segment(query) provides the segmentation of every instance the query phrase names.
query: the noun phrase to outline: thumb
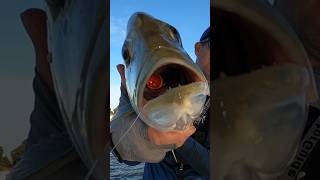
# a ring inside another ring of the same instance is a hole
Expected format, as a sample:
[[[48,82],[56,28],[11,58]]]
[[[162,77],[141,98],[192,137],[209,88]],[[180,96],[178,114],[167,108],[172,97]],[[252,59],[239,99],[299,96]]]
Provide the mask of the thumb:
[[[196,132],[196,129],[193,125],[189,127],[189,128],[182,132],[180,132],[181,137],[180,141],[175,144],[176,145],[176,149],[177,148],[181,147],[190,136]]]

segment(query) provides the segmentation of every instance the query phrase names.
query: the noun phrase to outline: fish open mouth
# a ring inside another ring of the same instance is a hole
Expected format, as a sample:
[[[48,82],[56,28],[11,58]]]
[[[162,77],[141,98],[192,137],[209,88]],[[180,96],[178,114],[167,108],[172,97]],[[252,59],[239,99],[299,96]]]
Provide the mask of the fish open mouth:
[[[302,62],[297,62],[294,57],[291,56],[292,52],[288,51],[288,45],[284,43],[289,40],[285,39],[279,39],[280,36],[276,36],[274,30],[267,29],[261,25],[247,20],[231,12],[220,10],[222,9],[215,9],[214,33],[213,40],[215,46],[214,47],[213,59],[215,59],[213,67],[213,79],[222,78],[226,76],[235,76],[252,72],[270,66],[276,66],[284,64],[299,64]]]
[[[189,68],[179,64],[168,64],[160,67],[154,71],[151,76],[149,76],[143,93],[144,101],[143,105],[144,104],[145,104],[149,101],[154,99],[165,93],[167,90],[175,88],[179,86],[183,86],[189,84],[200,81],[203,81],[201,77],[193,70]]]
[[[260,71],[266,67],[274,69],[275,67],[287,64],[292,64],[307,68],[311,82],[308,87],[308,102],[314,102],[317,97],[316,89],[310,64],[306,53],[301,43],[295,33],[290,27],[284,19],[274,19],[270,16],[264,16],[262,12],[258,11],[243,13],[245,10],[241,11],[232,10],[233,7],[226,6],[222,0],[217,7],[213,9],[215,20],[213,23],[213,34],[212,38],[213,46],[213,55],[211,63],[213,63],[211,70],[211,79],[213,80],[233,76],[238,76],[244,74],[253,73],[257,71]]]
[[[143,90],[143,103],[142,116],[147,124],[152,127],[162,131],[179,130],[184,130],[200,115],[207,96],[209,92],[208,84],[204,76],[201,72],[195,65],[187,64],[179,64],[169,63],[171,64],[166,64],[159,67],[149,75]]]

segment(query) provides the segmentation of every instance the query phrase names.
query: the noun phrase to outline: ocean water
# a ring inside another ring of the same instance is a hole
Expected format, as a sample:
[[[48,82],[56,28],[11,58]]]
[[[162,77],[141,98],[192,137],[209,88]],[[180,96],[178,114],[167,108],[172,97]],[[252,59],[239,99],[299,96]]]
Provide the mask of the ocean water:
[[[110,153],[110,180],[142,180],[143,175],[144,163],[141,163],[135,166],[129,166],[123,163],[119,163],[113,155],[114,154]],[[5,180],[5,177],[8,172],[6,172],[0,171],[0,180]]]
[[[114,154],[110,153],[110,179],[113,180],[141,180],[143,176],[144,163],[141,163],[135,166],[130,166],[123,163],[119,163],[113,155]]]

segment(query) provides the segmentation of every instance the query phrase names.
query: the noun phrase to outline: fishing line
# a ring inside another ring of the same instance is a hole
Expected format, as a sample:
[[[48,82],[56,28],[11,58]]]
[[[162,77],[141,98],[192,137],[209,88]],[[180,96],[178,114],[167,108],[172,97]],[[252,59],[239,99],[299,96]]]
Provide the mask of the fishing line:
[[[133,126],[138,119],[141,113],[140,111],[136,118],[130,126],[126,131],[120,138],[119,140],[111,150],[111,152],[113,152],[115,148],[119,145],[123,138],[126,136]]]
[[[177,164],[178,162],[176,156],[173,149],[172,151],[171,149],[171,151],[176,162]]]
[[[95,168],[97,164],[98,160],[95,160],[95,161],[89,172],[87,174],[85,178],[85,180],[89,180],[89,179],[91,176],[93,172],[93,171]]]

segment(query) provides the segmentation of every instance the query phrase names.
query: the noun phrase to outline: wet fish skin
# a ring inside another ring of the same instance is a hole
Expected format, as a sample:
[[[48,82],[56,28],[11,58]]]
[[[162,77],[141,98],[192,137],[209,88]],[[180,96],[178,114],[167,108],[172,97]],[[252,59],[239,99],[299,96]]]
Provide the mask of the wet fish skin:
[[[175,64],[185,68],[192,72],[193,77],[200,81],[207,82],[201,70],[192,60],[183,48],[180,36],[177,30],[172,26],[145,13],[137,12],[131,16],[128,22],[126,39],[123,46],[122,52],[125,64],[126,84],[128,94],[133,107],[138,114],[143,111],[144,103],[144,99],[143,94],[146,87],[146,83],[149,77],[158,69],[163,66]],[[161,128],[158,126],[153,124],[147,123],[148,125],[164,130],[168,130],[169,126]],[[147,122],[148,117],[143,112],[140,117]]]
[[[216,0],[212,4],[215,19],[214,24],[216,32],[215,37],[221,37],[221,41],[215,41],[216,48],[223,46],[226,54],[225,58],[220,59],[227,67],[222,72],[224,76],[213,81],[209,87],[213,87],[213,110],[210,114],[211,119],[210,128],[210,143],[212,147],[210,155],[214,161],[210,161],[211,178],[219,180],[272,180],[281,179],[286,175],[286,171],[293,159],[304,129],[308,110],[307,105],[317,101],[318,96],[310,62],[303,44],[292,27],[277,9],[270,6],[267,1],[259,0]],[[214,61],[213,67],[217,67],[219,61]],[[288,79],[295,79],[289,83]],[[291,65],[285,68],[285,64]],[[232,29],[231,33],[226,30]],[[213,56],[215,58],[223,56]],[[237,93],[233,93],[236,88]]]
[[[313,66],[320,67],[320,34],[319,36],[320,28],[320,22],[318,18],[318,11],[320,7],[320,1],[316,0],[307,0],[303,1],[299,0],[276,0],[274,5],[283,16],[287,19],[298,35],[305,47],[310,59],[310,61]]]
[[[48,60],[50,64],[55,91],[65,126],[75,149],[88,169],[94,168],[93,176],[98,179],[106,179],[108,170],[106,155],[107,140],[106,136],[109,122],[105,112],[109,96],[108,89],[109,75],[107,68],[107,51],[109,43],[107,41],[107,11],[109,4],[107,1],[99,0],[88,1],[84,0],[71,1],[67,0],[46,0],[46,6],[48,29],[48,43],[49,51]]]

